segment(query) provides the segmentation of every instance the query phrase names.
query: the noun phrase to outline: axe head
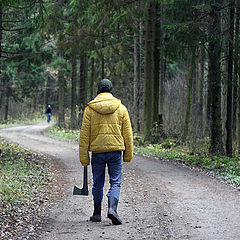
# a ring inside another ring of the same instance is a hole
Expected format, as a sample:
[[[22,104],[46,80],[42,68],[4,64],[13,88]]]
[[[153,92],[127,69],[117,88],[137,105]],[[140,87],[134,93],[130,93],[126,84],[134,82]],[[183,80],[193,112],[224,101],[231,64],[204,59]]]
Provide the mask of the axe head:
[[[83,188],[81,189],[76,186],[74,186],[73,193],[73,195],[83,195],[88,196],[89,194],[88,188],[87,175],[87,166],[84,166],[83,181]]]
[[[84,187],[81,189],[76,186],[74,186],[73,193],[73,195],[83,195],[88,196],[89,194],[89,192],[87,188],[85,187]]]

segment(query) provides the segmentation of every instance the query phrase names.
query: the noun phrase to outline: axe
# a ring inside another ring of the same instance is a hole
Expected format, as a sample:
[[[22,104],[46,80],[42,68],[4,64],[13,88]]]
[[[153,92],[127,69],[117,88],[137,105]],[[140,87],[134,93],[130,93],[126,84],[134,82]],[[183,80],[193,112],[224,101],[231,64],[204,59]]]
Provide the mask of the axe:
[[[76,186],[74,186],[73,193],[73,195],[85,195],[85,196],[89,195],[88,187],[87,178],[87,166],[84,166],[83,182],[83,188],[81,189]]]

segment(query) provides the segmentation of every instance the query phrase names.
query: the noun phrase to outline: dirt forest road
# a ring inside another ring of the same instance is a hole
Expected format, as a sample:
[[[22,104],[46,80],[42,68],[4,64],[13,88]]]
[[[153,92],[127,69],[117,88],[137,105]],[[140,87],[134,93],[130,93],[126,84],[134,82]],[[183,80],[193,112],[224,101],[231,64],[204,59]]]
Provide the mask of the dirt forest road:
[[[81,187],[83,170],[78,159],[78,145],[64,141],[53,139],[44,135],[44,131],[48,126],[45,122],[33,125],[0,129],[0,136],[10,141],[36,152],[40,152],[51,156],[52,160],[58,167],[58,174],[62,181],[63,194],[50,210],[48,219],[40,239],[47,240],[68,240],[87,239],[91,240],[104,239],[159,239],[236,240],[240,240],[240,191],[218,181],[198,171],[174,164],[168,161],[143,157],[135,155],[131,163],[123,163],[123,181],[118,210],[124,225],[115,226],[106,218],[107,200],[104,196],[102,219],[102,223],[95,223],[89,222],[89,217],[92,213],[92,196],[90,190],[90,196],[73,196],[72,191],[74,183]],[[89,176],[89,191],[92,185],[90,168],[88,168]],[[108,180],[105,189],[105,194],[109,185]]]

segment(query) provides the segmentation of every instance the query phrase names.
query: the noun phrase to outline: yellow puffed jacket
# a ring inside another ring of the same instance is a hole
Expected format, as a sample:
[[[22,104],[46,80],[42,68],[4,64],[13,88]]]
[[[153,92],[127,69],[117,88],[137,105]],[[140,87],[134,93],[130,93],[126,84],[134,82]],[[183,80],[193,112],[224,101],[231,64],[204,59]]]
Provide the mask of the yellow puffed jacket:
[[[88,151],[95,153],[107,152],[116,151],[124,151],[123,156],[123,161],[130,162],[133,156],[133,142],[132,129],[130,120],[127,109],[121,102],[120,100],[116,98],[110,93],[106,92],[97,95],[97,96],[93,101],[89,102],[87,107],[85,108],[83,118],[82,127],[80,131],[79,152],[80,161],[84,167],[85,166],[88,165],[90,161]]]

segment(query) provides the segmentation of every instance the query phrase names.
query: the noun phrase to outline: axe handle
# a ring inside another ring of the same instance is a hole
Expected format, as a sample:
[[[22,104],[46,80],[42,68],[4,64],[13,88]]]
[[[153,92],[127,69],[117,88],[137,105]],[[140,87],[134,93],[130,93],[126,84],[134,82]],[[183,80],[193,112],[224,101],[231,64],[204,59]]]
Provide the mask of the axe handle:
[[[83,189],[84,189],[88,191],[88,184],[87,179],[88,181],[87,172],[87,166],[84,166],[83,182]]]

